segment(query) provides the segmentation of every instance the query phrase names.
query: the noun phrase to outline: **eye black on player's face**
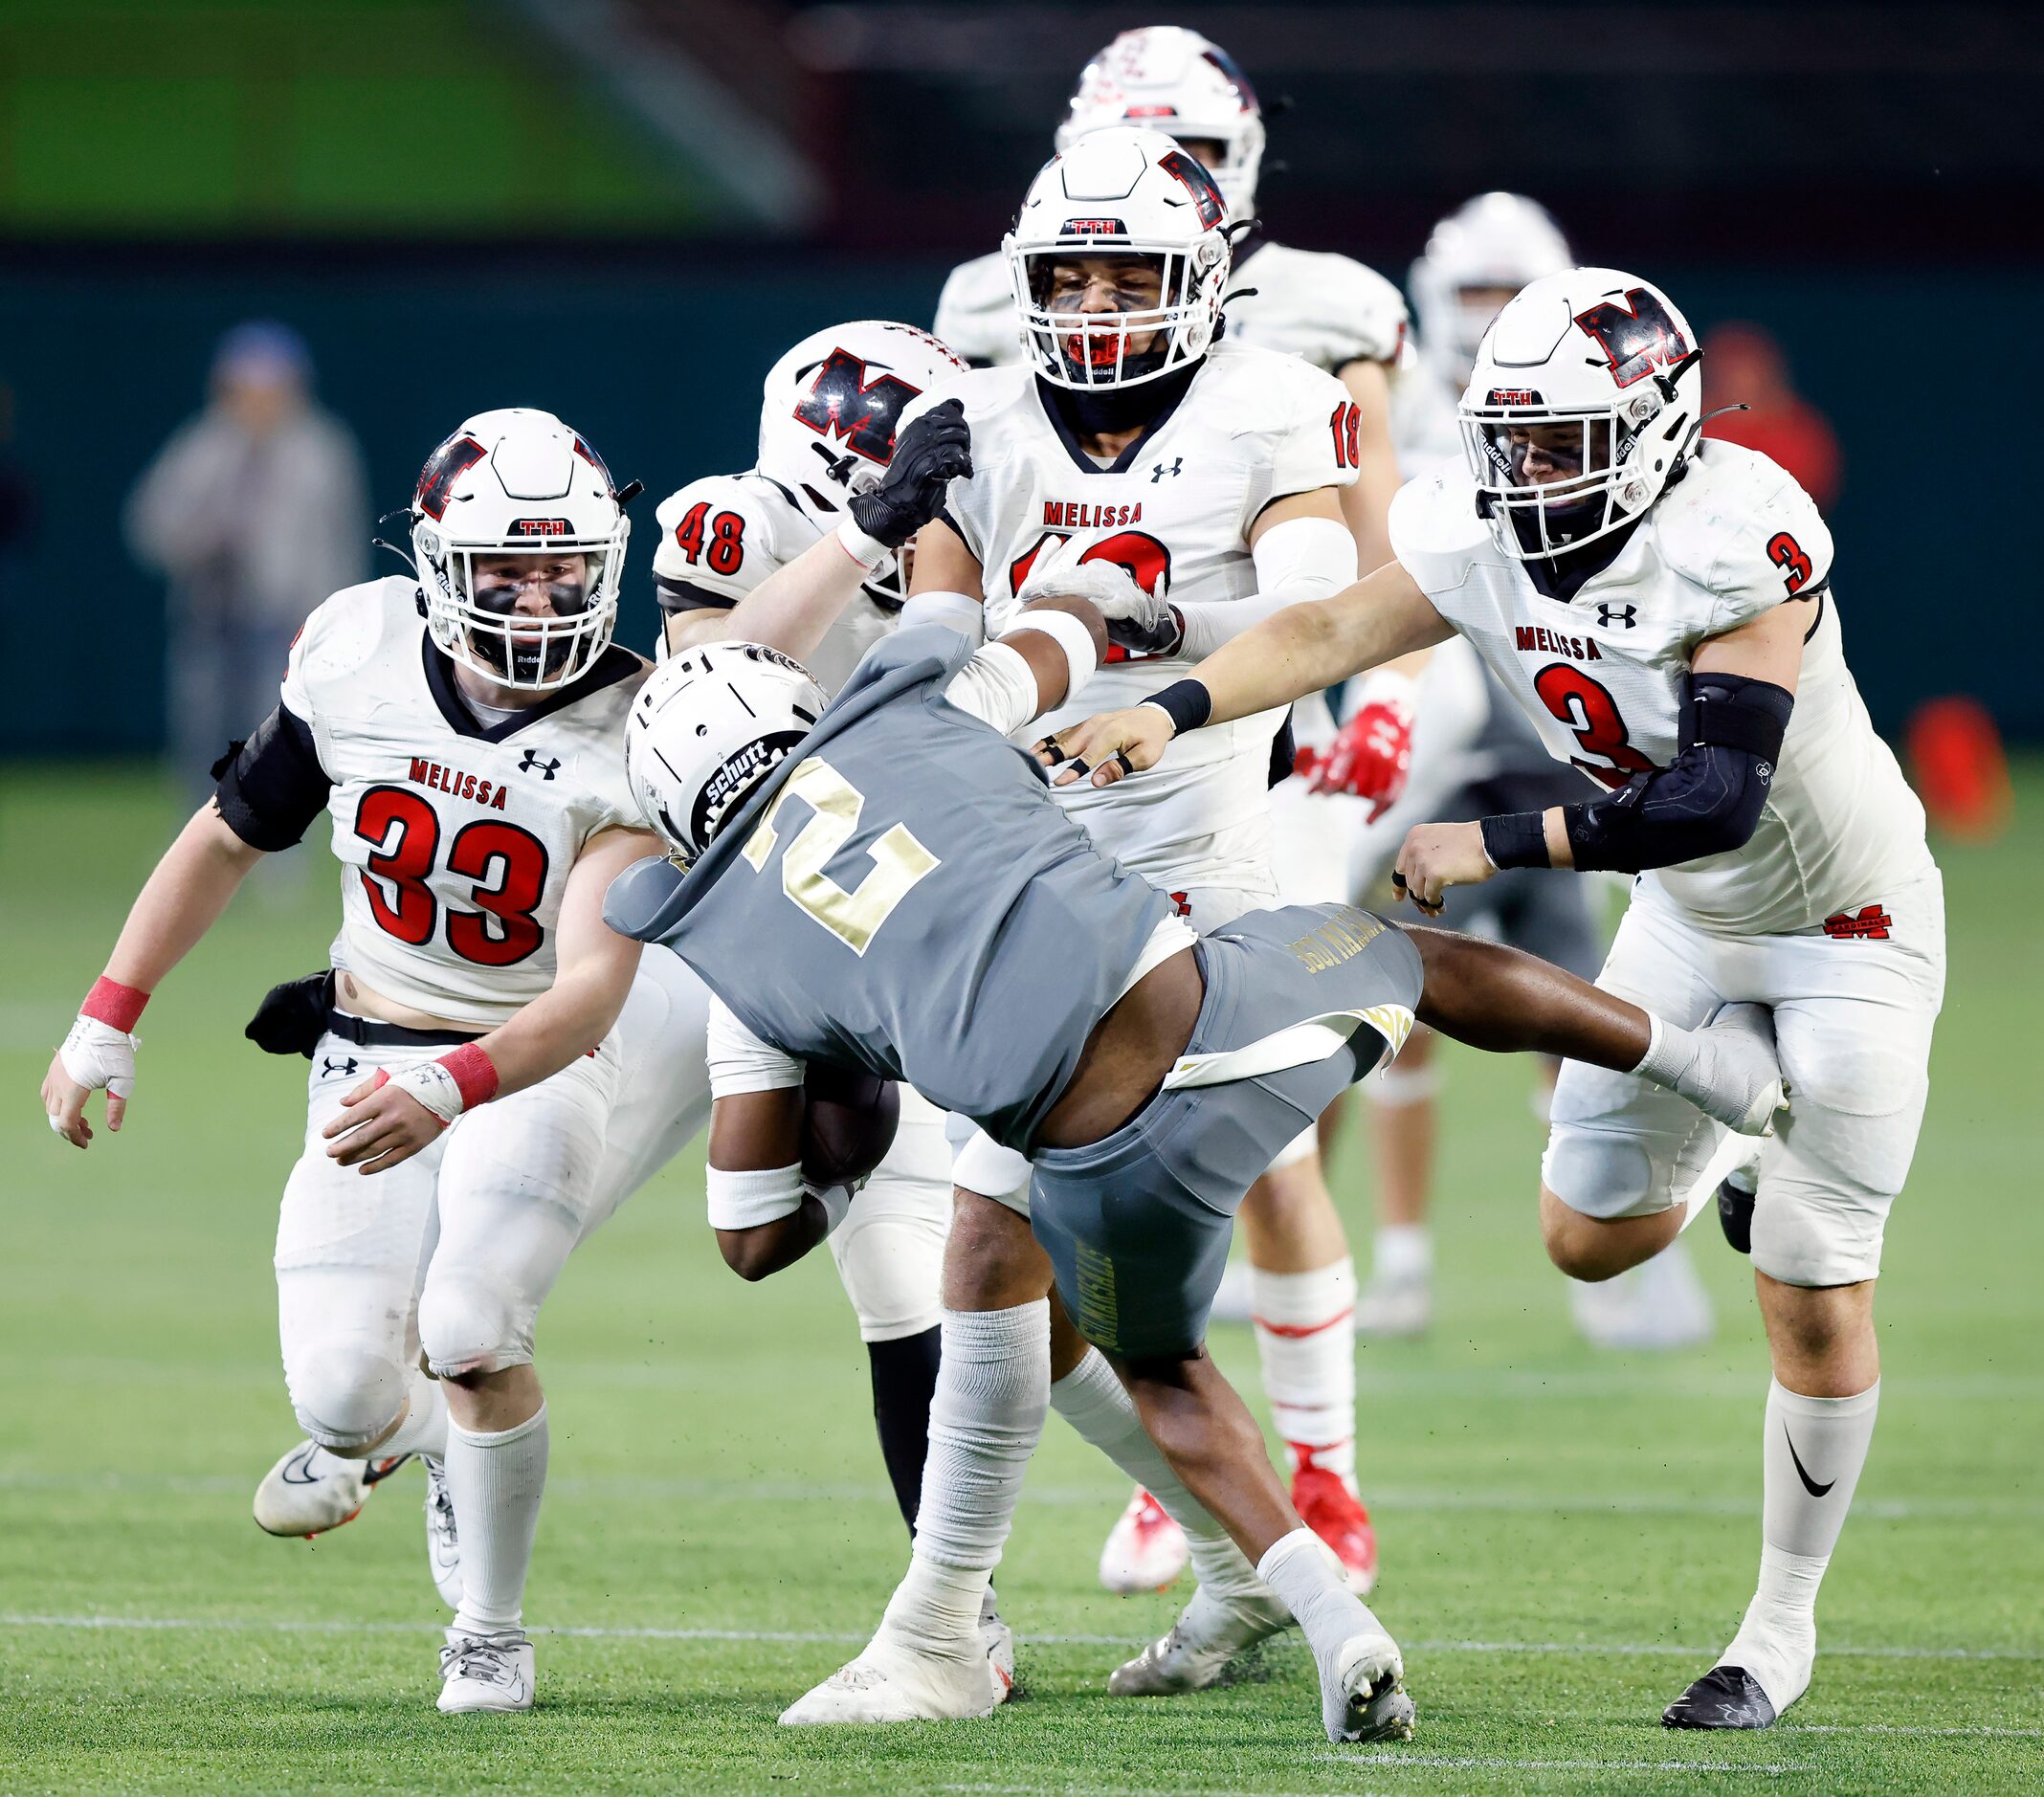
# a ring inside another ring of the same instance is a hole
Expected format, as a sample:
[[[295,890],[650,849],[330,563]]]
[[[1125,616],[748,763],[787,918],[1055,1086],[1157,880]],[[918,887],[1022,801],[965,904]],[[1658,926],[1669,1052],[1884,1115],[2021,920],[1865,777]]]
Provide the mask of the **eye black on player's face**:
[[[588,558],[585,554],[545,551],[478,555],[474,563],[474,601],[479,609],[503,615],[568,617],[583,611],[588,606]]]
[[[1094,314],[1155,311],[1162,305],[1163,273],[1155,258],[1126,255],[1066,257],[1054,262],[1049,270],[1045,304],[1051,311]]]

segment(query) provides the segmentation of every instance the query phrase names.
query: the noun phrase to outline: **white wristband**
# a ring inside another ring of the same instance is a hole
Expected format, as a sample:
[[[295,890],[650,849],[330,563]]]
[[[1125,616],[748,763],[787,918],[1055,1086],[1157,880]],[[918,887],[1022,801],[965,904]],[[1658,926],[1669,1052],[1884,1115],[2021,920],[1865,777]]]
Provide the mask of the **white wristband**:
[[[706,1170],[707,1219],[718,1230],[746,1230],[773,1222],[799,1210],[805,1191],[799,1163],[777,1168],[735,1171],[709,1166]]]
[[[836,533],[838,542],[848,555],[870,574],[876,572],[896,551],[863,531],[850,516],[841,521]]]
[[[841,1183],[821,1187],[811,1185],[805,1187],[807,1195],[815,1198],[825,1210],[827,1218],[826,1236],[832,1233],[843,1221],[856,1193],[852,1187]]]

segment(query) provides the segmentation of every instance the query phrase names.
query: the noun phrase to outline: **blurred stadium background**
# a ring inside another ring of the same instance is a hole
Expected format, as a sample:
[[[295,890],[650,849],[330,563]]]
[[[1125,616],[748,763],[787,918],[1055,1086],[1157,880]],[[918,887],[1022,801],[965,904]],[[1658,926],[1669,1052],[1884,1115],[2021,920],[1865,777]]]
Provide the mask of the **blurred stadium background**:
[[[1296,1764],[1306,1675],[1295,1662],[1197,1713],[1107,1714],[1088,1697],[1108,1648],[1157,1625],[1089,1586],[1115,1487],[1055,1431],[1005,1575],[1037,1687],[998,1745],[938,1739],[834,1751],[773,1737],[771,1714],[858,1639],[896,1573],[900,1545],[865,1426],[858,1345],[820,1268],[754,1293],[715,1268],[685,1167],[589,1248],[548,1314],[550,1378],[579,1410],[542,1542],[535,1613],[594,1631],[548,1659],[555,1697],[516,1743],[464,1759],[423,1709],[411,1496],[309,1555],[255,1537],[244,1495],[289,1430],[269,1324],[269,1209],[295,1146],[296,1074],[234,1039],[260,987],[316,959],[331,916],[327,872],[303,855],[303,889],[255,893],[157,1013],[134,1125],[117,1151],[57,1161],[27,1094],[194,774],[166,762],[175,651],[161,577],[134,559],[122,505],[165,440],[201,407],[222,333],[263,318],[301,337],[320,401],[359,442],[368,517],[406,502],[423,455],[464,414],[506,402],[555,409],[646,486],[621,637],[650,649],[652,498],[752,459],[760,375],[798,335],[862,315],[928,322],[945,271],[997,242],[1087,55],[1130,24],[1185,23],[1230,48],[1277,117],[1260,208],[1281,240],[1351,254],[1401,281],[1433,221],[1479,188],[1510,185],[1547,203],[1585,257],[1651,275],[1705,328],[1744,320],[1768,333],[1842,453],[1832,516],[1850,653],[1877,725],[1900,741],[1927,699],[1973,699],[2016,752],[2012,822],[1970,752],[1926,773],[1986,793],[1974,845],[1938,838],[1953,896],[1953,981],[1917,1185],[1891,1230],[1889,1409],[1826,1605],[1833,1639],[1869,1651],[1828,1666],[1793,1737],[1668,1749],[1648,1723],[1744,1601],[1752,1536],[1748,1417],[1763,1374],[1742,1263],[1706,1251],[1720,1343],[1669,1363],[1613,1364],[1573,1342],[1523,1203],[1538,1139],[1517,1073],[1456,1068],[1444,1170],[1442,1320],[1430,1343],[1365,1350],[1365,1474],[1439,1735],[1394,1789],[1728,1788],[1805,1773],[1790,1788],[2037,1789],[2044,1777],[2036,1607],[2044,1414],[2033,1035],[2044,965],[2026,921],[2044,864],[2044,731],[2022,333],[2044,310],[2044,138],[2034,123],[2044,41],[2028,6],[1565,0],[1104,8],[1040,4],[793,5],[728,0],[9,0],[0,6],[0,596],[11,689],[0,711],[0,1786],[19,1788],[501,1785],[1016,1788],[1355,1788],[1356,1770]],[[1365,1234],[1363,1155],[1337,1166],[1352,1230]],[[167,1624],[110,1637],[73,1625],[107,1616]]]

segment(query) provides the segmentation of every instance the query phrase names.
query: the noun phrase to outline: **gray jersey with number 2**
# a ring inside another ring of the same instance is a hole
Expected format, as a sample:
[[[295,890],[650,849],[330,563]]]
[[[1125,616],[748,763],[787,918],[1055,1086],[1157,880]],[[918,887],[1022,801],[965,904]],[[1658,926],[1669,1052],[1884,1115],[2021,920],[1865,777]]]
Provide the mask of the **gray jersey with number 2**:
[[[996,1140],[1023,1149],[1071,1076],[1090,1031],[1114,1002],[1168,906],[1163,896],[1103,855],[1052,799],[1035,761],[943,695],[973,651],[957,632],[929,625],[900,632],[872,649],[813,729],[684,876],[663,859],[638,863],[611,886],[606,912],[613,929],[676,951],[759,1038],[801,1059],[854,1064],[909,1083],[939,1106],[972,1119]]]

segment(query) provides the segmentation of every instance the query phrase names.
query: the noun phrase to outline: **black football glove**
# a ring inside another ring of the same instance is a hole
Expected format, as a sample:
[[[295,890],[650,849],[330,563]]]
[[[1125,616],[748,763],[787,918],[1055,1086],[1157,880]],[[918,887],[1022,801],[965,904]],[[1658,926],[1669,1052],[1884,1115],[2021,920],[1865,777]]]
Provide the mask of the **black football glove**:
[[[887,547],[899,549],[942,510],[948,481],[971,475],[970,435],[960,400],[949,399],[928,410],[900,432],[891,460],[878,487],[851,498],[848,508],[857,527]]]

